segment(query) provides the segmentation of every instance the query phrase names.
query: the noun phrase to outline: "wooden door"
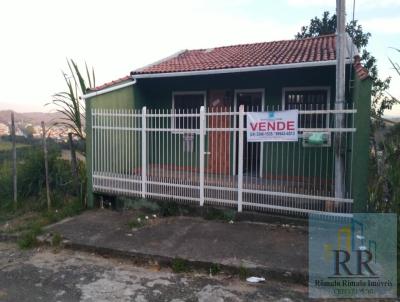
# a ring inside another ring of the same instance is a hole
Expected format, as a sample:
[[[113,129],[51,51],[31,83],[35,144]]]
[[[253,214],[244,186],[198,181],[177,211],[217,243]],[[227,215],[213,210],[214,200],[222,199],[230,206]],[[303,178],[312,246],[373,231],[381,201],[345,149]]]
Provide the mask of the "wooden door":
[[[207,131],[208,141],[208,146],[207,167],[206,171],[209,173],[222,174],[226,175],[230,173],[230,131]],[[220,112],[229,111],[232,103],[230,90],[211,90],[209,94],[209,105],[208,110],[212,112]],[[207,122],[208,128],[230,128],[230,116],[226,115],[208,116]]]

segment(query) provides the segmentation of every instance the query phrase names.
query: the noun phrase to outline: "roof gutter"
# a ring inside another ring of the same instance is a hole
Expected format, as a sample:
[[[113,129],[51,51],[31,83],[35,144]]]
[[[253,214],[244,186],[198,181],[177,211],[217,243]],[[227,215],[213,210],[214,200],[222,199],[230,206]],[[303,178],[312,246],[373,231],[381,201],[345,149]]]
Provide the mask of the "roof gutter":
[[[276,70],[283,69],[302,68],[311,67],[332,66],[336,66],[336,60],[326,60],[328,61],[310,62],[294,63],[274,65],[262,66],[258,66],[238,68],[230,68],[209,70],[191,71],[177,72],[159,73],[137,74],[131,73],[131,76],[136,79],[153,78],[176,77],[186,76],[205,75],[223,74],[232,73],[259,71]],[[349,64],[352,62],[350,59],[346,59],[346,63]]]
[[[131,81],[121,84],[113,86],[100,90],[92,92],[90,92],[81,96],[80,98],[84,100],[87,99],[100,95],[107,93],[124,88],[130,86],[135,85],[137,81],[135,78],[132,78],[132,81]]]

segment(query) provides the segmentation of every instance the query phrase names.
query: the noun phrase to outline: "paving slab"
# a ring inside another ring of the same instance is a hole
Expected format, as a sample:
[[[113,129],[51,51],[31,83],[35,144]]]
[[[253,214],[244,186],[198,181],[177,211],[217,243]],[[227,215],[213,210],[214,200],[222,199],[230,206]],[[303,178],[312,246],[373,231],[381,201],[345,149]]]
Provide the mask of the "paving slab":
[[[294,227],[286,224],[282,225],[259,223],[237,222],[232,224],[220,221],[212,221],[197,217],[179,217],[157,218],[143,228],[131,229],[128,224],[134,218],[134,212],[120,212],[108,210],[92,210],[48,227],[47,232],[59,232],[67,242],[67,246],[95,251],[102,253],[111,253],[160,262],[170,262],[177,258],[185,259],[191,263],[206,267],[213,263],[220,264],[223,268],[240,270],[244,268],[250,273],[264,274],[268,277],[280,278],[303,283],[307,283],[308,243],[307,230],[303,227]]]

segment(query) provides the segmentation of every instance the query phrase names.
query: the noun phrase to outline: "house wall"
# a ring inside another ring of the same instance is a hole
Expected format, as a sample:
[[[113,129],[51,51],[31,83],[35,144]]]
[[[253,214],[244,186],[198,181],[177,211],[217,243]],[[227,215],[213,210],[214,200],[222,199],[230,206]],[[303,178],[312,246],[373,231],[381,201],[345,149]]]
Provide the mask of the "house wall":
[[[318,86],[330,86],[330,100],[333,104],[335,97],[335,66],[314,68],[306,68],[294,70],[276,70],[272,71],[189,77],[138,79],[136,87],[141,93],[141,101],[148,109],[172,109],[172,91],[196,91],[203,90],[207,92],[207,104],[209,108],[210,90],[230,89],[232,93],[232,107],[234,89],[254,89],[258,88],[265,89],[265,108],[273,109],[273,106],[282,106],[282,91],[283,87]],[[329,178],[332,174],[332,152],[324,148],[303,148],[300,140],[299,143],[270,143],[269,148],[264,147],[263,177],[286,176],[288,170],[300,171],[303,176],[307,178],[321,177],[320,170],[323,169]],[[172,138],[173,142],[167,140],[163,142],[163,146],[174,144],[175,151],[181,154],[179,163],[171,162],[171,158],[165,158],[159,157],[154,160],[155,165],[159,162],[184,166],[187,161],[183,147],[183,135],[177,135]],[[209,163],[213,160],[212,155],[206,157],[206,170],[213,171],[213,166]],[[211,140],[206,138],[206,149],[215,153],[215,148],[210,146]],[[230,134],[229,143],[231,152],[234,148],[234,134]],[[231,172],[234,165],[234,152],[229,153]],[[302,155],[299,161],[292,159],[301,149]],[[313,163],[315,158],[320,158],[318,166],[301,163]],[[194,161],[191,166],[198,167],[198,161]],[[153,145],[158,151],[157,141]],[[274,158],[273,162],[267,158]]]
[[[354,136],[352,180],[352,193],[354,200],[353,212],[366,212],[367,210],[368,191],[369,153],[370,132],[371,128],[370,122],[371,96],[371,92],[372,80],[369,78],[362,80],[359,77],[355,76],[354,80],[353,99],[357,113],[355,116],[354,125],[357,130]]]
[[[208,95],[210,90],[225,89],[233,90],[238,89],[249,89],[260,88],[265,89],[265,106],[274,106],[282,104],[282,88],[287,87],[314,86],[330,86],[330,102],[334,104],[335,94],[335,66],[315,68],[306,68],[295,70],[278,70],[266,72],[258,72],[205,76],[147,79],[138,79],[136,85],[91,98],[86,103],[87,109],[87,145],[88,183],[91,190],[91,134],[90,127],[91,123],[90,108],[117,109],[141,109],[145,104],[148,109],[171,109],[173,91],[206,90]],[[369,124],[370,92],[370,84],[369,80],[362,81],[356,77],[351,94],[346,87],[347,94],[346,99],[355,102],[358,110],[355,121],[356,131],[354,145],[354,167],[346,177],[352,177],[353,183],[352,190],[356,200],[356,208],[361,210],[366,200],[366,180],[368,161],[368,143],[369,127],[364,126]],[[264,147],[264,176],[281,174],[287,171],[287,165],[294,165],[289,168],[297,170],[298,162],[290,163],[286,160],[301,149],[304,155],[304,161],[310,163],[316,158],[321,158],[322,148],[303,148],[300,141],[299,143],[290,143],[296,146],[289,148],[289,143],[273,143],[274,147],[273,152],[281,155],[278,160],[271,163],[267,159],[267,151]],[[155,150],[164,149],[173,144],[176,151],[183,155],[177,165],[186,165],[188,159],[184,156],[182,135],[174,135],[172,141],[163,141],[163,146],[158,146],[155,138],[152,143]],[[320,167],[306,168],[302,173],[306,176],[317,176],[314,172],[325,168],[326,175],[332,175],[331,157],[327,157]],[[121,146],[123,138],[116,138],[114,146]],[[230,134],[230,150],[234,149],[233,134]],[[170,163],[169,158],[157,158],[163,163]],[[198,168],[198,160],[190,162],[193,168]],[[88,206],[93,205],[93,201],[89,193]],[[230,152],[230,161],[233,165],[233,152]],[[195,149],[194,158],[199,158],[198,153]],[[195,140],[199,140],[196,135]]]
[[[88,189],[88,198],[87,202],[89,207],[93,207],[93,203],[92,168],[92,122],[91,109],[133,109],[140,103],[134,99],[136,99],[136,92],[132,85],[124,88],[90,98],[85,100],[86,110],[86,148],[87,152],[86,159]],[[125,143],[122,137],[118,137],[112,136],[115,140],[114,144],[109,145],[113,148],[111,151],[116,150],[120,145],[124,151],[125,150],[124,145]],[[100,159],[98,160],[102,161],[105,159]]]

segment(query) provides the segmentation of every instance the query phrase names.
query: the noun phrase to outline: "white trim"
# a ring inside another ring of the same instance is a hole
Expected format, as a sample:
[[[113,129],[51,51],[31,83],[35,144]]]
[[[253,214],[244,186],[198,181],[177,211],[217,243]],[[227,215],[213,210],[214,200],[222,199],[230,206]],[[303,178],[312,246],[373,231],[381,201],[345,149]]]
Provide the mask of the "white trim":
[[[329,86],[291,86],[287,87],[283,87],[282,90],[282,109],[280,110],[286,110],[285,97],[286,92],[291,91],[304,91],[321,90],[325,90],[327,93],[327,97],[326,106],[325,110],[329,110],[331,101],[331,87]],[[329,128],[329,113],[326,113],[326,128]],[[316,112],[317,109],[312,110]]]
[[[205,90],[195,90],[191,91],[172,91],[171,114],[175,109],[175,101],[174,99],[175,95],[203,95],[204,101],[204,105],[202,106],[206,107],[207,91]],[[175,127],[175,117],[173,116],[171,116],[171,128],[174,129]],[[182,134],[182,132],[178,131],[174,131],[171,133],[176,134]],[[194,131],[196,130],[194,129],[193,129]],[[198,134],[197,131],[196,134]]]
[[[253,88],[251,89],[234,89],[234,111],[237,111],[236,106],[237,108],[237,94],[240,93],[254,93],[261,92],[262,95],[261,100],[261,108],[262,112],[264,110],[265,102],[265,88]],[[233,166],[232,175],[236,175],[236,135],[234,135],[233,140]],[[261,157],[260,159],[260,177],[262,177],[262,163],[263,159]],[[234,119],[234,128],[236,128],[236,116]],[[260,152],[262,152],[262,143],[261,145]]]
[[[131,73],[132,77],[137,79],[146,78],[154,78],[173,77],[188,76],[203,75],[218,74],[235,73],[257,71],[277,70],[281,69],[302,68],[310,67],[329,66],[336,66],[336,60],[326,60],[328,61],[310,62],[295,63],[261,66],[257,66],[237,68],[230,68],[210,70],[189,71],[181,72],[154,73],[140,74],[135,74],[135,70]],[[351,59],[346,59],[346,63],[349,64],[351,63]]]
[[[92,92],[90,92],[81,96],[80,99],[86,99],[94,97],[100,95],[110,92],[127,87],[136,84],[137,80],[132,78],[131,81],[121,84],[113,86],[107,88]]]

